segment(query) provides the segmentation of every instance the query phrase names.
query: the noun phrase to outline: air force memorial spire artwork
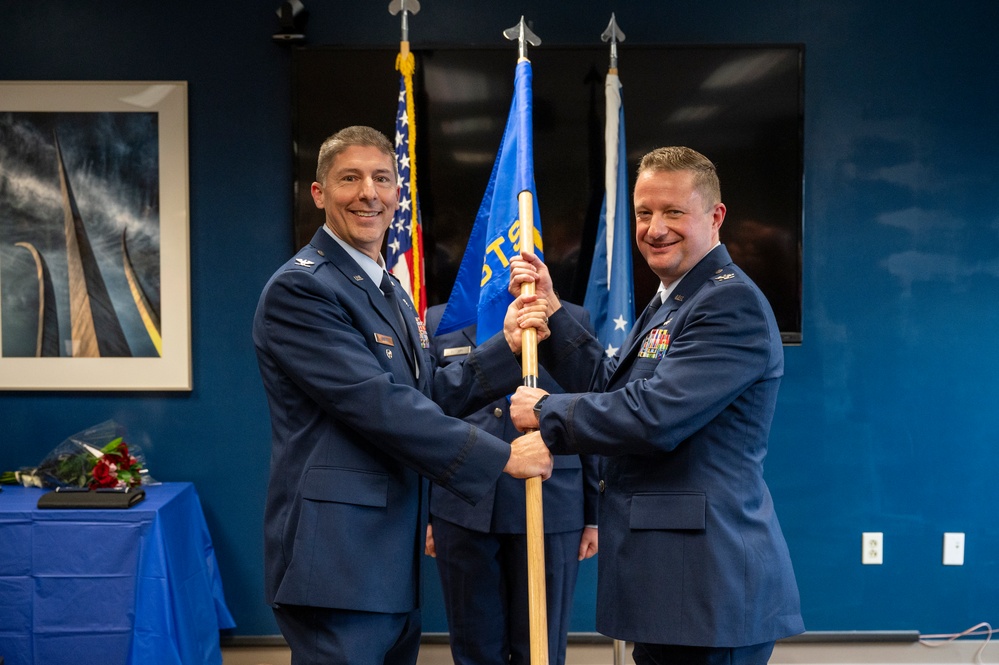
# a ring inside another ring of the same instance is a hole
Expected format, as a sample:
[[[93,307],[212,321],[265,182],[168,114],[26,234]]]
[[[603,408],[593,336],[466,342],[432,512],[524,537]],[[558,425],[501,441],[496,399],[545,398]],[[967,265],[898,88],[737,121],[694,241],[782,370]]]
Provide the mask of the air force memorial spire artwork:
[[[99,213],[111,220],[121,206],[103,189],[99,174],[89,167],[72,175],[58,129],[49,129],[62,211],[62,233],[49,233],[45,228],[55,228],[56,220],[46,214],[49,199],[16,200],[12,195],[2,202],[10,215],[3,232],[11,247],[25,250],[32,261],[14,260],[4,275],[10,283],[4,288],[3,315],[12,317],[4,323],[5,341],[2,348],[4,357],[26,357],[119,358],[163,355],[157,294],[148,290],[149,274],[140,275],[128,248],[128,226],[109,236],[106,222],[90,228],[78,202],[74,180],[81,180],[93,215],[95,205],[105,206]],[[56,119],[39,114],[11,114],[10,121],[18,124],[22,131],[39,137],[35,145],[44,145],[42,127]],[[8,178],[28,180],[36,176],[23,159],[37,161],[36,157],[12,152],[7,155]],[[78,117],[67,128],[83,132],[102,123],[117,127],[125,124],[105,113]],[[126,334],[122,317],[127,314],[133,325],[132,341]],[[106,144],[99,144],[94,149],[111,151]],[[115,297],[110,279],[119,285]],[[148,209],[156,211],[155,202]]]

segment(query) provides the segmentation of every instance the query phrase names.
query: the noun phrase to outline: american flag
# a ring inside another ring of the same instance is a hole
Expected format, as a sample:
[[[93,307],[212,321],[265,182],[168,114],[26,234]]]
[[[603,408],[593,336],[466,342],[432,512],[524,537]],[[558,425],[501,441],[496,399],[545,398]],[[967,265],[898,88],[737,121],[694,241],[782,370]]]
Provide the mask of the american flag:
[[[415,152],[416,132],[412,93],[412,75],[415,68],[415,58],[411,52],[399,53],[395,67],[400,71],[400,90],[396,123],[395,146],[400,190],[400,202],[393,223],[388,231],[387,262],[391,272],[400,282],[412,299],[420,317],[424,318],[427,305],[426,298],[422,229],[417,186]]]

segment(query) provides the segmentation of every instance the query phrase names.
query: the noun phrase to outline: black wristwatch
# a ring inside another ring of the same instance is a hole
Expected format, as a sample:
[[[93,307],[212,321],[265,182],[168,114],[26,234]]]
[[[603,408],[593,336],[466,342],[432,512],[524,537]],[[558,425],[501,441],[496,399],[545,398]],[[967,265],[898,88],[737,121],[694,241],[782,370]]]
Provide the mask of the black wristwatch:
[[[533,411],[536,418],[540,421],[540,415],[542,406],[546,400],[549,396],[548,394],[545,394],[537,401],[533,407]]]

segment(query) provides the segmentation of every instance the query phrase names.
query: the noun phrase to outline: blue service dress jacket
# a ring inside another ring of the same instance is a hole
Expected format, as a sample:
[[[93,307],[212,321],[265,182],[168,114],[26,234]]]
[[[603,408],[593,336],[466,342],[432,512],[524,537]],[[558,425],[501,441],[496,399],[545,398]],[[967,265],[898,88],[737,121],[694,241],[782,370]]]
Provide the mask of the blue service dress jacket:
[[[561,533],[597,524],[598,476],[598,458],[592,455],[576,456],[555,456],[552,476],[542,484],[544,532]],[[434,487],[431,492],[430,514],[468,529],[483,533],[526,534],[525,481],[504,474],[480,500],[473,505],[449,492]],[[445,305],[429,307],[426,315],[427,329],[431,337],[431,349],[438,362],[444,365],[462,361],[475,349],[476,325],[440,335],[436,333]],[[506,441],[511,441],[520,435],[509,418],[509,401],[505,396],[465,417],[466,421]],[[538,387],[550,392],[563,392],[544,368],[539,368]],[[586,329],[590,329],[588,312],[577,305],[565,303],[564,307]]]
[[[615,360],[605,361],[601,346],[569,316],[557,311],[548,322],[553,336],[539,347],[539,358],[561,385],[578,393],[549,396],[541,411],[540,432],[554,453],[603,454],[596,630],[615,638],[646,643],[722,647],[749,646],[803,632],[798,590],[788,550],[762,470],[783,367],[783,347],[772,311],[764,296],[719,245],[686,274],[644,328],[633,331]]]
[[[465,362],[435,371],[432,357],[421,341],[412,304],[399,287],[407,309],[405,327],[378,288],[341,246],[320,227],[313,240],[275,273],[263,290],[253,323],[253,336],[272,421],[272,454],[265,510],[265,589],[267,602],[388,613],[408,612],[418,607],[419,562],[425,533],[422,475],[472,503],[491,490],[510,456],[509,444],[445,413],[430,397],[436,397],[458,416],[510,392],[522,381],[519,365],[500,334],[479,347]],[[419,379],[412,364],[419,363]]]

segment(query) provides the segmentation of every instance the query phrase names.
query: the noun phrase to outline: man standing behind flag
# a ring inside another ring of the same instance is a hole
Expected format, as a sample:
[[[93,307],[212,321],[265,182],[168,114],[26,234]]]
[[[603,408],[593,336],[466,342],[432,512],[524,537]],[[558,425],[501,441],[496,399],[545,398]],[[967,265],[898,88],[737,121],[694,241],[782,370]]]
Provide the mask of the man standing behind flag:
[[[420,642],[419,564],[425,530],[421,474],[473,504],[493,486],[502,471],[522,478],[551,475],[551,456],[543,446],[511,445],[445,413],[429,398],[436,397],[457,417],[511,391],[522,378],[516,358],[522,327],[537,327],[539,338],[547,335],[543,300],[521,309],[511,306],[505,330],[472,352],[466,362],[436,370],[412,303],[387,272],[380,251],[400,197],[392,147],[385,135],[368,127],[349,127],[328,138],[320,149],[312,197],[326,219],[311,241],[273,275],[264,288],[254,319],[253,336],[272,421],[272,455],[265,511],[265,588],[279,626],[291,648],[293,665],[413,665]]]
[[[497,665],[531,661],[528,564],[527,505],[524,481],[508,482],[501,478],[481,502],[470,508],[445,489],[434,485],[431,495],[432,524],[427,537],[427,554],[436,557],[449,625],[452,657],[457,665]],[[444,363],[458,361],[497,331],[511,297],[508,291],[510,259],[520,250],[518,196],[525,191],[531,192],[534,208],[534,245],[540,255],[542,244],[535,192],[531,122],[531,64],[525,57],[517,65],[514,96],[506,128],[448,305],[429,308],[427,322],[436,356]],[[544,568],[541,572],[546,581],[547,661],[553,665],[563,664],[579,561],[596,554],[597,459],[593,456],[565,456],[543,487]],[[508,441],[518,436],[509,418],[509,401],[504,397],[465,419]],[[547,373],[541,373],[537,383],[553,393],[562,391]],[[572,313],[586,329],[590,328],[585,310],[572,304]]]
[[[762,471],[784,365],[781,338],[772,310],[759,288],[735,265],[718,237],[726,212],[715,167],[706,157],[686,147],[654,149],[641,160],[634,192],[637,245],[662,285],[615,359],[607,358],[600,344],[560,310],[546,267],[529,255],[514,261],[512,289],[530,280],[548,300],[552,338],[539,347],[540,360],[562,386],[579,393],[548,395],[536,388],[519,387],[511,401],[511,416],[520,431],[537,429],[517,440],[544,440],[555,454],[597,454],[605,456],[601,479],[597,630],[611,637],[635,643],[633,658],[640,665],[664,663],[766,665],[777,640],[803,631],[799,595],[789,554]]]
[[[445,489],[433,485],[430,498],[431,525],[427,537],[427,554],[435,558],[440,578],[448,623],[450,648],[455,665],[505,665],[530,662],[528,607],[526,498],[524,481],[502,476],[474,507]],[[563,455],[556,457],[552,475],[542,486],[549,665],[564,664],[579,562],[597,553],[598,458],[591,455]],[[476,325],[442,335],[435,334],[444,305],[429,307],[426,318],[433,354],[443,364],[460,362],[475,349]],[[510,442],[520,436],[509,417],[509,399],[504,397],[464,418],[467,422]],[[587,330],[593,332],[585,309],[563,301],[562,305]],[[562,389],[542,367],[536,384],[548,392],[561,393]]]

